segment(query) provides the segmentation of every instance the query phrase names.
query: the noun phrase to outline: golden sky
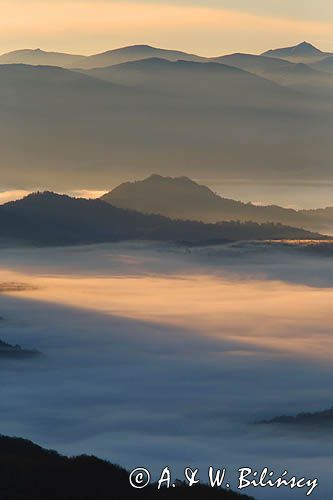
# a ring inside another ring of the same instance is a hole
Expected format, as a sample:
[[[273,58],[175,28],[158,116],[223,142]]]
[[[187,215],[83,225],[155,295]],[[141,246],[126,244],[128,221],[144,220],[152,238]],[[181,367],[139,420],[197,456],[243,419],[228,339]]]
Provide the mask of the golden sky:
[[[136,43],[144,43],[167,48],[176,48],[205,55],[216,55],[234,51],[259,52],[274,47],[290,45],[306,40],[318,45],[325,50],[333,50],[333,8],[329,0],[319,0],[311,4],[306,0],[277,1],[273,0],[208,0],[204,2],[199,0],[146,0],[142,1],[82,0],[0,0],[0,53],[21,48],[38,48],[87,54]]]

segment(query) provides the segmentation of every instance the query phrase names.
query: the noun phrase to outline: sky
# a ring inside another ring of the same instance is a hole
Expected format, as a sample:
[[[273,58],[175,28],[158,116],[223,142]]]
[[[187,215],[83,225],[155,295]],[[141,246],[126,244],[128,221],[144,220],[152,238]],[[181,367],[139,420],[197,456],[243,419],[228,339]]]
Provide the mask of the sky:
[[[305,40],[310,41],[324,50],[333,51],[333,4],[330,0],[252,0],[58,0],[0,0],[0,53],[22,48],[39,48],[50,50],[88,54],[95,53],[125,45],[146,43],[167,48],[174,48],[209,56],[238,51],[258,53],[271,48],[296,44]]]

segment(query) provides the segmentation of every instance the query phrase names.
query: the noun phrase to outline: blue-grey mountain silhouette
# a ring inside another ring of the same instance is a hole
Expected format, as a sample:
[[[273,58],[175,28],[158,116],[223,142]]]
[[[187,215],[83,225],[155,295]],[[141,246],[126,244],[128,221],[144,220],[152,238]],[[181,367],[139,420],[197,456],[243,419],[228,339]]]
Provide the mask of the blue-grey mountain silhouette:
[[[257,222],[271,222],[280,223],[312,230],[333,230],[333,207],[327,207],[326,209],[298,210],[273,205],[265,206],[252,204],[221,197],[205,186],[197,183],[187,177],[164,177],[157,175],[153,175],[141,181],[127,182],[121,184],[108,193],[102,196],[102,200],[120,208],[136,210],[145,213],[154,213],[178,219],[192,219],[207,222],[217,222],[223,220],[238,220],[244,222],[251,220]]]
[[[21,187],[32,188],[39,186],[54,189],[102,188],[131,177],[141,177],[153,171],[162,174],[198,177],[204,167],[206,176],[218,179],[225,177],[268,180],[277,179],[329,179],[331,175],[333,108],[329,83],[326,95],[323,91],[327,83],[319,84],[321,73],[295,64],[290,71],[298,75],[291,78],[279,68],[273,76],[263,78],[255,67],[250,71],[215,62],[169,61],[165,59],[151,58],[93,70],[72,71],[58,67],[11,64],[0,65],[0,101],[3,105],[0,120],[0,138],[2,183],[9,186],[15,185],[19,177]],[[303,71],[304,82],[297,81]]]
[[[68,67],[75,65],[80,60],[84,59],[84,56],[57,52],[51,52],[42,50],[38,48],[36,49],[27,49],[17,50],[0,55],[0,64],[18,64],[41,65],[50,65]]]
[[[322,239],[322,235],[305,230],[273,223],[259,224],[252,222],[241,223],[238,221],[222,222],[214,224],[206,224],[198,221],[184,220],[175,220],[159,215],[151,215],[115,207],[101,200],[88,200],[81,198],[72,198],[68,196],[47,192],[32,194],[19,201],[8,203],[0,206],[0,230],[2,240],[21,244],[44,245],[63,245],[96,243],[126,240],[146,240],[179,242],[189,244],[205,244],[239,240]]]
[[[172,61],[183,60],[200,62],[207,60],[207,58],[177,50],[171,50],[155,47],[148,45],[133,45],[131,46],[123,47],[116,49],[105,51],[105,52],[82,58],[82,60],[76,61],[76,67],[81,68],[91,68],[104,67],[122,63],[146,59],[157,57]]]
[[[12,345],[1,340],[0,341],[0,359],[18,358],[18,359],[22,358],[33,357],[38,356],[40,353],[36,350],[31,350],[22,348],[20,345]]]
[[[275,57],[295,62],[313,62],[322,59],[330,53],[323,52],[310,43],[305,41],[294,46],[269,50],[263,53],[262,55],[270,57]]]

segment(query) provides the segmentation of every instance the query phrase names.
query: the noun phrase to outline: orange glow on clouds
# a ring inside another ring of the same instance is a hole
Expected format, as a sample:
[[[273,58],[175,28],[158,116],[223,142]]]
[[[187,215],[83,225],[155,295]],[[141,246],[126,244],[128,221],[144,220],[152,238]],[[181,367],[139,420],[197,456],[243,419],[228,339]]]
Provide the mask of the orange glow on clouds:
[[[15,201],[23,198],[31,193],[33,191],[23,190],[10,190],[1,192],[0,193],[0,205],[11,201]],[[105,194],[105,191],[87,190],[71,190],[73,191],[68,191],[64,194],[74,197],[92,199],[98,198]],[[34,190],[37,191],[38,189]]]
[[[321,289],[275,281],[240,281],[228,278],[220,278],[208,275],[194,274],[179,276],[79,276],[59,275],[35,271],[31,274],[0,269],[0,282],[18,282],[32,285],[36,289],[8,293],[12,296],[56,304],[160,324],[169,325],[171,334],[174,328],[187,328],[189,333],[213,338],[221,341],[221,349],[225,342],[234,341],[243,353],[256,355],[248,346],[274,354],[310,358],[317,361],[333,361],[333,338],[331,333],[333,289]]]
[[[208,55],[217,55],[231,50],[260,51],[278,45],[297,42],[307,39],[314,42],[330,38],[333,28],[333,23],[253,15],[248,13],[216,8],[189,5],[113,2],[85,0],[48,2],[44,0],[31,0],[27,3],[20,0],[0,0],[1,13],[0,26],[0,52],[29,46],[86,53],[102,51],[116,46],[137,43],[146,43],[196,52]]]

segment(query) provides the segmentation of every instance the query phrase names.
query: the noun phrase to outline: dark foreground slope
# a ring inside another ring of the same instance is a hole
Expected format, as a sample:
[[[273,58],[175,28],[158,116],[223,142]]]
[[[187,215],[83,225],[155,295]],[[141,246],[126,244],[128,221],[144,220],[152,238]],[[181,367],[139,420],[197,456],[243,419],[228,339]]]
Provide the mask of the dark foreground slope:
[[[321,235],[300,229],[276,224],[259,224],[251,222],[244,223],[236,222],[224,222],[213,224],[206,224],[196,221],[175,220],[157,215],[148,215],[137,212],[114,207],[100,200],[78,199],[48,192],[32,194],[21,200],[0,206],[0,232],[2,240],[42,245],[60,245],[94,243],[127,240],[147,240],[198,243],[204,244],[213,241],[258,240],[269,239],[321,239]]]
[[[180,486],[171,489],[157,490],[156,486],[148,487],[142,490],[134,490],[129,483],[129,476],[127,471],[110,463],[91,456],[81,456],[69,458],[60,455],[53,451],[46,450],[26,440],[0,436],[0,465],[1,469],[0,496],[1,500],[114,500],[138,498],[148,500],[153,498],[183,500],[189,498],[193,499],[234,500],[251,500],[250,497],[223,490],[219,490],[206,487],[197,487],[187,488]]]

